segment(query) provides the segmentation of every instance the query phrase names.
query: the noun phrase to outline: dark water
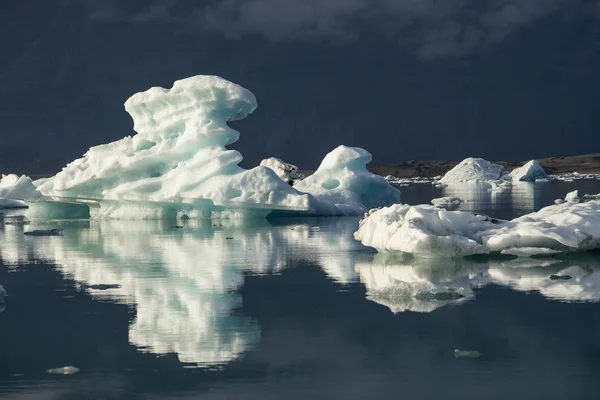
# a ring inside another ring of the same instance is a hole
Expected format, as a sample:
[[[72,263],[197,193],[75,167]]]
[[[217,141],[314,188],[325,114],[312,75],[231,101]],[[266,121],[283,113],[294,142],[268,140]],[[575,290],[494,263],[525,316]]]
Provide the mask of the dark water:
[[[206,222],[187,221],[180,230],[165,222],[77,222],[27,226],[1,225],[0,230],[0,283],[8,293],[0,309],[0,399],[255,399],[372,399],[383,398],[424,399],[600,399],[600,277],[600,252],[540,259],[411,260],[378,254],[352,239],[358,220],[353,217],[242,222],[224,221],[221,228]],[[600,181],[577,181],[515,186],[511,192],[491,193],[484,189],[437,189],[430,185],[402,186],[404,202],[417,204],[445,194],[469,198],[461,207],[506,219],[546,206],[575,188],[582,193],[600,193]],[[27,237],[23,230],[63,227],[64,237]],[[54,375],[46,370],[68,366],[80,369],[73,375]],[[552,274],[572,276],[570,280],[550,280]],[[4,223],[19,219],[6,215]]]

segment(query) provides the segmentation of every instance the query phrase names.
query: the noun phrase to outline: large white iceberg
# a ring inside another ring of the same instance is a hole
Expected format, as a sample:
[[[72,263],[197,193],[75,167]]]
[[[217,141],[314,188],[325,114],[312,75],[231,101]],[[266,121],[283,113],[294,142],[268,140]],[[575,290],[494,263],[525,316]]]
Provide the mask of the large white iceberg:
[[[591,201],[584,203],[566,203],[553,205],[509,221],[495,220],[485,216],[459,211],[449,211],[426,205],[417,206],[395,205],[370,212],[362,221],[354,237],[365,245],[373,247],[381,251],[398,251],[423,256],[442,257],[466,256],[475,254],[502,253],[520,255],[547,254],[552,252],[581,251],[600,248],[600,201]]]
[[[167,216],[195,217],[210,216],[217,212],[232,212],[267,214],[273,210],[300,212],[315,214],[358,214],[375,205],[390,205],[399,199],[399,193],[382,178],[369,173],[363,165],[370,160],[370,154],[362,149],[340,147],[328,155],[315,175],[296,190],[282,180],[272,169],[260,166],[247,171],[238,166],[243,157],[239,152],[225,148],[239,139],[239,133],[228,126],[227,122],[244,118],[255,110],[257,103],[254,95],[242,87],[216,76],[196,76],[175,82],[171,90],[156,87],[134,95],[126,101],[125,108],[132,117],[137,134],[115,142],[90,148],[83,157],[72,162],[54,177],[40,183],[38,190],[60,201],[89,204],[92,217],[135,218],[163,218]],[[33,212],[40,216],[52,205],[39,204]]]
[[[446,184],[469,182],[484,182],[500,180],[504,178],[504,167],[500,165],[492,163],[482,158],[474,158],[470,157],[462,161],[444,175],[440,182]]]
[[[521,167],[514,169],[510,174],[513,181],[534,181],[544,179],[551,179],[546,173],[537,160],[531,160]]]

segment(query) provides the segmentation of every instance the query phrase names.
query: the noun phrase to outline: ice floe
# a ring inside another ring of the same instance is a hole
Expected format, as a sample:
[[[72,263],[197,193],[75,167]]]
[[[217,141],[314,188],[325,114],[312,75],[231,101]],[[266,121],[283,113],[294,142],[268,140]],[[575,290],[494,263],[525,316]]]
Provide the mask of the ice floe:
[[[525,251],[528,255],[553,251],[561,252],[590,250],[600,247],[600,200],[581,203],[569,202],[550,206],[509,221],[502,221],[483,216],[461,211],[449,211],[426,205],[416,206],[396,205],[369,212],[362,221],[354,237],[365,245],[373,247],[380,251],[398,251],[428,257],[449,257],[491,253],[510,252],[514,254]]]

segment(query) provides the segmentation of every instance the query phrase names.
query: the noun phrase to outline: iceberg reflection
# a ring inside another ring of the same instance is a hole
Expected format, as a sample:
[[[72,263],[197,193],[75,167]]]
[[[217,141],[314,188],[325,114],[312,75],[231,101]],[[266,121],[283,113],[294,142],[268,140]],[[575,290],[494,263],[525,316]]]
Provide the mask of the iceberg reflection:
[[[507,287],[515,291],[536,292],[551,300],[584,302],[593,301],[600,301],[600,259],[594,254],[581,254],[565,258],[512,258],[490,259],[489,257],[476,259],[427,259],[391,254],[376,254],[371,262],[357,263],[356,267],[367,290],[367,298],[387,307],[394,313],[407,311],[420,312],[430,312],[447,305],[460,303],[475,298],[474,288],[482,288],[490,284]]]
[[[394,313],[407,311],[422,312],[430,312],[449,304],[455,304],[474,298],[473,287],[479,287],[488,283],[487,266],[473,263],[467,264],[454,260],[432,259],[418,259],[407,256],[403,257],[390,254],[376,254],[371,263],[363,263],[356,265],[362,281],[367,289],[367,298],[387,307]]]
[[[181,362],[205,365],[223,364],[236,358],[256,345],[260,338],[260,328],[256,320],[239,312],[243,305],[240,290],[246,274],[276,273],[300,260],[321,264],[329,276],[340,282],[356,281],[355,260],[360,258],[353,250],[365,248],[353,239],[352,234],[358,223],[356,218],[295,220],[294,225],[278,220],[275,226],[267,221],[224,220],[219,223],[205,220],[188,220],[181,227],[165,221],[104,221],[65,225],[63,236],[51,237],[26,237],[21,226],[4,226],[0,231],[2,262],[13,265],[46,260],[57,265],[57,269],[97,299],[135,305],[136,314],[129,326],[129,341],[141,351],[159,354],[175,353]]]

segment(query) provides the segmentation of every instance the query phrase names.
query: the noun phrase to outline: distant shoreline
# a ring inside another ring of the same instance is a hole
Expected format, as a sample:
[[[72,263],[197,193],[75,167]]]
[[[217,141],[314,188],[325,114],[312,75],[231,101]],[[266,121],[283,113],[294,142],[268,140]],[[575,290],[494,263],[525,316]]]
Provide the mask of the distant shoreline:
[[[450,161],[434,160],[428,161],[412,160],[397,164],[381,166],[368,166],[368,169],[372,172],[383,176],[392,175],[400,178],[429,177],[442,176],[461,161]],[[566,157],[556,157],[537,159],[548,175],[556,175],[577,172],[583,174],[600,173],[600,153]],[[510,171],[525,164],[528,160],[522,161],[491,161],[494,163],[504,166],[505,170]]]
[[[401,178],[428,177],[442,176],[460,162],[460,160],[456,161],[440,160],[409,160],[400,163],[380,166],[368,166],[369,171],[382,176],[392,175]],[[554,157],[537,159],[546,172],[550,175],[556,175],[577,172],[583,174],[600,173],[600,153],[565,157]],[[519,161],[491,161],[494,163],[504,166],[505,170],[510,171],[525,164],[529,160]],[[53,176],[55,174],[31,174],[30,177],[34,180]],[[306,176],[310,175],[315,171],[311,170],[299,170]]]

